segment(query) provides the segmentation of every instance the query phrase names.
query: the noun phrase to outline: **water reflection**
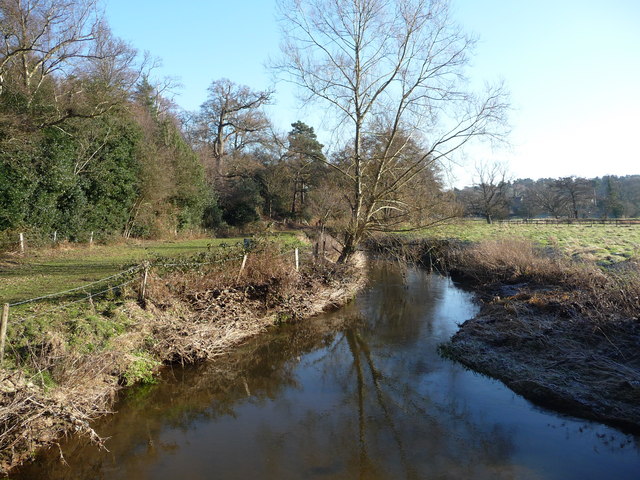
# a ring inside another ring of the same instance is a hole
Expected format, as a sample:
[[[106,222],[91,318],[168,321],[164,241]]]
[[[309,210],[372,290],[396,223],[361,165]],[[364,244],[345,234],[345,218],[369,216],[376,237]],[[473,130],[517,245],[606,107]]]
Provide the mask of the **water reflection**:
[[[418,271],[383,266],[373,269],[371,287],[347,308],[248,342],[239,352],[199,368],[169,370],[162,384],[130,391],[118,406],[119,413],[98,425],[100,434],[111,437],[105,453],[74,439],[62,447],[69,466],[61,466],[57,450],[41,458],[15,478],[82,479],[256,478],[275,479],[320,478],[324,479],[525,478],[633,478],[640,469],[640,455],[636,439],[592,423],[572,420],[537,409],[494,381],[472,373],[438,356],[436,346],[454,332],[457,324],[476,312],[469,295],[453,287],[448,280]]]

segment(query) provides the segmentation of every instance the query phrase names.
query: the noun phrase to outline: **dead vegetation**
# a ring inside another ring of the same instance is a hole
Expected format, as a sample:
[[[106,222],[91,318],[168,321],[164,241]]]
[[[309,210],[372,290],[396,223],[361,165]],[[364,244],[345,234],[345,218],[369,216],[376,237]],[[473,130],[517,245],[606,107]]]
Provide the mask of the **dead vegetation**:
[[[221,355],[248,338],[276,324],[302,319],[349,300],[361,285],[362,277],[359,270],[308,257],[302,261],[300,271],[295,271],[292,252],[283,255],[273,244],[256,249],[248,258],[244,269],[240,274],[240,260],[221,262],[211,256],[209,264],[199,257],[197,262],[206,264],[195,268],[187,263],[170,268],[153,270],[148,279],[146,304],[144,309],[134,301],[137,291],[120,292],[119,297],[93,303],[74,310],[62,310],[55,317],[17,329],[9,344],[14,345],[11,363],[0,370],[0,467],[5,471],[27,458],[42,446],[54,444],[64,434],[78,434],[87,436],[100,446],[102,441],[91,428],[91,421],[108,412],[120,387],[143,381],[152,381],[159,366],[168,363],[193,363]]]
[[[486,291],[506,289],[500,285],[513,285],[505,291],[525,290],[537,292],[538,298],[535,302],[541,307],[547,306],[562,307],[568,316],[574,318],[588,318],[601,327],[607,327],[619,320],[638,320],[640,313],[640,271],[638,263],[630,261],[605,269],[591,263],[573,261],[567,257],[539,249],[526,240],[491,240],[467,246],[455,252],[455,266],[450,270],[455,274],[483,287]],[[542,298],[550,292],[555,292],[546,303]]]
[[[527,240],[503,239],[471,243],[431,240],[404,242],[394,238],[382,240],[379,251],[393,250],[401,256],[447,272],[476,290],[482,306],[479,316],[464,323],[448,344],[441,351],[471,368],[501,380],[515,391],[540,404],[576,415],[601,421],[635,432],[640,431],[640,291],[640,269],[638,263],[632,260],[607,268],[584,262],[576,262],[556,252],[537,248]]]

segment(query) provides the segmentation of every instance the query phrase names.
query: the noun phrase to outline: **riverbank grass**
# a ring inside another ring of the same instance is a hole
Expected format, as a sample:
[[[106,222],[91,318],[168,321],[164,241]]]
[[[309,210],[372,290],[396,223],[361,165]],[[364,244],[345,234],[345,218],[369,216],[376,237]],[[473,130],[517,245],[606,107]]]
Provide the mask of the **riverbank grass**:
[[[362,283],[361,271],[313,257],[309,251],[301,252],[298,270],[292,250],[286,242],[265,240],[254,241],[247,261],[243,263],[244,244],[215,248],[149,270],[144,301],[140,301],[139,271],[130,283],[103,296],[68,299],[60,304],[45,302],[31,305],[29,311],[11,315],[3,366],[0,371],[0,471],[6,471],[41,447],[55,443],[60,436],[72,432],[89,437],[98,445],[103,445],[91,427],[92,420],[109,412],[118,391],[124,386],[153,382],[161,365],[195,363],[223,355],[250,337],[285,321],[296,321],[344,303],[351,299]]]
[[[488,224],[484,221],[464,220],[454,223],[423,230],[411,235],[420,238],[455,239],[465,242],[477,242],[485,240],[498,240],[521,239],[530,241],[537,246],[564,254],[573,259],[607,265],[613,264],[640,256],[640,225],[536,225],[501,223]]]

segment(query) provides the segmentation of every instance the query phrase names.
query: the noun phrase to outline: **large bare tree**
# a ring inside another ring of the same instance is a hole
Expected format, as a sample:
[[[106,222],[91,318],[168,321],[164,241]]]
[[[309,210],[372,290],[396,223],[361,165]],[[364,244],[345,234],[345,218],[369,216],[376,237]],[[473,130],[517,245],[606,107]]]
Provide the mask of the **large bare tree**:
[[[246,86],[238,85],[227,79],[221,79],[212,82],[208,90],[209,94],[207,100],[202,104],[199,115],[195,118],[195,142],[207,146],[214,161],[215,169],[218,175],[224,173],[223,159],[230,153],[243,151],[248,145],[257,142],[260,134],[270,129],[270,123],[261,108],[271,101],[272,91],[255,91]]]
[[[140,69],[134,65],[137,52],[127,44],[112,35],[97,6],[98,0],[0,0],[0,95],[11,96],[10,104],[30,119],[24,125],[36,129],[59,124],[72,117],[87,118],[98,116],[121,102],[137,80]]]
[[[349,258],[363,238],[374,226],[380,230],[381,211],[407,211],[413,206],[399,201],[394,193],[404,189],[431,165],[447,158],[474,137],[499,136],[507,104],[502,86],[490,87],[480,97],[466,90],[464,71],[475,40],[464,34],[451,20],[447,0],[279,0],[282,19],[283,56],[274,66],[284,77],[300,87],[306,100],[322,102],[334,112],[336,131],[352,145],[348,163],[331,165],[347,179],[350,220],[343,232],[342,260]],[[425,141],[427,145],[420,155],[409,160],[403,154],[403,139]],[[364,142],[367,135],[382,133],[383,137],[376,159],[366,157]]]

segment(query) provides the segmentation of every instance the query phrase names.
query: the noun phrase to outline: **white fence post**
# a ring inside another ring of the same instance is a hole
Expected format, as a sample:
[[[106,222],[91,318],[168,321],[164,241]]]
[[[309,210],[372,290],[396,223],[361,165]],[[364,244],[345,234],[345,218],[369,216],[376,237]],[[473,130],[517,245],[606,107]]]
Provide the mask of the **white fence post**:
[[[25,234],[21,233],[19,235],[20,246],[20,250],[23,255],[25,251],[25,246],[24,235]]]
[[[149,262],[145,262],[142,274],[141,283],[139,291],[139,295],[138,300],[141,305],[145,307],[146,301],[146,290],[149,270],[150,266]]]
[[[7,328],[9,313],[9,304],[3,304],[2,320],[0,326],[0,365],[2,362],[4,357],[5,343]]]
[[[295,269],[298,273],[299,269],[299,252],[298,248],[295,248]]]
[[[246,265],[247,257],[248,259],[248,254],[245,254],[243,257],[242,263],[239,271],[237,277],[236,281],[239,281],[240,278]]]

